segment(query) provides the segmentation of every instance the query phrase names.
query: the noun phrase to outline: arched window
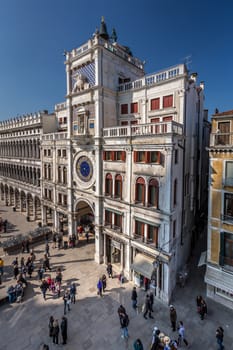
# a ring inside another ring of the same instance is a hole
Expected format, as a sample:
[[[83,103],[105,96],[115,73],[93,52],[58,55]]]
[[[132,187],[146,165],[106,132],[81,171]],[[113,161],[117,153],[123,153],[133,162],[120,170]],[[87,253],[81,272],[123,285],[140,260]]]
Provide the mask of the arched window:
[[[63,169],[63,184],[67,184],[67,169],[65,166]]]
[[[149,181],[148,194],[148,205],[157,208],[159,207],[159,185],[157,180],[156,179],[152,179]]]
[[[141,177],[139,177],[136,182],[135,197],[135,201],[144,205],[145,205],[145,180]]]
[[[111,197],[112,193],[112,176],[109,172],[106,176],[105,181],[105,195],[110,195]]]
[[[115,181],[115,196],[116,198],[120,198],[121,200],[122,196],[122,177],[119,173],[117,176],[116,174]]]
[[[61,168],[59,165],[58,170],[58,183],[61,183],[62,179],[61,172]]]

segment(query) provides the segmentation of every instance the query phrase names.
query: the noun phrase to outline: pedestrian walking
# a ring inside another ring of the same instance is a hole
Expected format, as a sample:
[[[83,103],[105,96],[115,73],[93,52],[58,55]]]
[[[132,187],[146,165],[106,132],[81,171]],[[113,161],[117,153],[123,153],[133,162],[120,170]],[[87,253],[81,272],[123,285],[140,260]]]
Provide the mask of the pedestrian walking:
[[[58,344],[59,342],[59,325],[58,320],[55,320],[53,324],[53,342],[54,344]]]
[[[144,305],[144,312],[143,316],[146,320],[147,319],[147,315],[149,311],[149,318],[154,318],[151,314],[151,304],[149,294],[147,294],[146,297]]]
[[[121,314],[124,313],[125,315],[126,311],[126,310],[124,306],[122,305],[120,305],[117,312],[118,312],[119,318]]]
[[[149,295],[151,307],[151,311],[153,312],[154,310],[153,309],[154,299],[154,295],[152,291],[150,291]]]
[[[25,245],[27,253],[30,253],[30,242],[28,238],[25,243]]]
[[[188,342],[185,337],[185,329],[182,321],[179,321],[178,332],[178,346],[181,346],[182,345],[182,341],[184,342],[186,346],[188,346]]]
[[[44,280],[46,279],[42,280],[42,285],[41,283],[40,287],[44,300],[46,300],[46,294],[47,290],[49,287],[49,286],[46,280]]]
[[[176,328],[177,316],[176,310],[173,305],[170,305],[170,317],[171,327],[174,333],[175,330],[176,332]]]
[[[53,316],[50,316],[49,321],[48,328],[49,326],[49,336],[52,337],[53,335],[53,326],[54,320]]]
[[[64,307],[64,315],[66,315],[66,310],[67,308],[69,312],[71,310],[70,308],[70,304],[71,300],[70,299],[70,295],[68,291],[69,290],[66,290],[64,296],[63,295]]]
[[[223,342],[224,334],[224,329],[220,326],[219,326],[216,331],[216,337],[217,343],[219,347],[218,350],[223,350],[224,348]]]
[[[43,265],[40,265],[37,274],[38,272],[38,279],[42,281],[44,274],[45,271],[43,267],[41,266]]]
[[[102,280],[100,277],[97,284],[97,294],[101,296],[99,297],[102,297],[102,291],[103,287]]]
[[[140,339],[139,338],[134,342],[133,347],[134,345],[134,350],[144,350],[143,345]]]
[[[102,284],[103,292],[105,292],[107,281],[106,275],[104,273],[102,276]]]
[[[199,294],[196,298],[196,300],[197,312],[200,313],[201,304],[202,298],[201,294],[200,296]]]
[[[64,346],[67,342],[67,319],[64,315],[62,318],[62,320],[60,326],[62,338],[62,343]]]
[[[45,270],[46,272],[47,268],[50,272],[52,270],[50,266],[50,262],[48,256],[45,254],[44,253],[43,267]]]
[[[151,346],[150,350],[158,350],[160,348],[161,342],[159,337],[160,331],[157,327],[154,327],[152,335],[152,339]]]
[[[207,313],[207,305],[204,299],[201,300],[200,309],[200,316],[201,320],[204,320],[204,317]]]
[[[129,335],[128,332],[129,318],[127,314],[125,313],[121,313],[120,316],[120,322],[122,334],[121,335],[122,338],[128,339]]]
[[[54,232],[52,238],[53,243],[52,248],[56,248],[57,236],[56,232]]]
[[[76,299],[76,286],[74,282],[71,284],[70,291],[70,295],[71,303],[74,303],[75,305]]]
[[[46,243],[45,248],[45,253],[49,258],[50,256],[50,248],[48,243]]]
[[[131,296],[132,304],[133,309],[135,309],[136,311],[137,305],[137,293],[136,288],[134,285]]]
[[[107,273],[109,278],[113,278],[112,270],[112,266],[110,262],[109,262],[106,269]]]
[[[19,273],[19,271],[18,264],[15,264],[13,268],[14,277],[16,280]]]

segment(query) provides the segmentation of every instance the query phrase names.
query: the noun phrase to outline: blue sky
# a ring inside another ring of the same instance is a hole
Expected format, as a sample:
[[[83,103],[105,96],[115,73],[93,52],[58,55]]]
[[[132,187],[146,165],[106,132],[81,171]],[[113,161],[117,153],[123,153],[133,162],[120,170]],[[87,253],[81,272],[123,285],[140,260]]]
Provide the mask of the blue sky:
[[[233,47],[232,43],[233,33],[232,19],[233,11],[233,2],[229,0],[215,1],[193,0],[114,0],[89,0],[84,1],[76,0],[0,0],[0,43],[1,47],[0,64],[0,120],[5,120],[16,116],[47,109],[52,112],[55,104],[63,102],[66,91],[66,80],[63,51],[78,47],[88,40],[100,24],[101,16],[104,15],[109,34],[114,26],[118,36],[118,42],[131,48],[134,56],[146,61],[145,73],[152,73],[185,61],[185,57],[190,56],[188,60],[190,72],[198,72],[198,81],[205,81],[205,108],[209,109],[209,116],[213,114],[216,107],[221,111],[233,109]]]

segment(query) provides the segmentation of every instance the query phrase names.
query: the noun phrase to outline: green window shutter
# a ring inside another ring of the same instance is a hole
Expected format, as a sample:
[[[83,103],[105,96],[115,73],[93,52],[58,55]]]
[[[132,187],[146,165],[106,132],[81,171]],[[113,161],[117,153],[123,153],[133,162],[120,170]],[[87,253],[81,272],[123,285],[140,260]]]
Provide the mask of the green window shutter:
[[[219,264],[220,266],[224,266],[225,249],[225,239],[224,235],[225,236],[224,232],[220,232],[220,245],[219,260]]]

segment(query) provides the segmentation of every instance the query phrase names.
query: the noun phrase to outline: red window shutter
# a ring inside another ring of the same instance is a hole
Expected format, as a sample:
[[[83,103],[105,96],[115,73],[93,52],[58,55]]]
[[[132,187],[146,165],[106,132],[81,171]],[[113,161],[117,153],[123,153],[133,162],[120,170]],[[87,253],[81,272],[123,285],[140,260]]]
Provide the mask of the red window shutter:
[[[152,99],[151,102],[151,110],[156,110],[160,109],[160,98],[154,98],[156,99]]]
[[[136,102],[132,103],[131,104],[131,113],[138,113],[138,103]]]
[[[168,117],[163,117],[163,122],[168,122],[173,120],[172,116],[166,116]]]
[[[128,104],[122,104],[121,107],[121,114],[128,114]]]
[[[103,151],[103,160],[106,160],[106,151]]]
[[[136,164],[137,160],[137,151],[134,151],[134,161]]]
[[[114,161],[115,159],[115,152],[113,151],[111,151],[111,160]]]
[[[145,153],[145,161],[146,163],[150,163],[150,153],[151,152],[147,151]]]
[[[157,152],[158,162],[160,165],[161,163],[161,152]]]
[[[159,123],[160,122],[160,118],[152,118],[151,121],[151,123]]]
[[[127,152],[123,151],[121,153],[121,159],[124,163],[126,159],[126,153]]]
[[[172,107],[173,105],[173,95],[167,95],[169,96],[164,96],[163,99],[163,108],[165,108]]]

